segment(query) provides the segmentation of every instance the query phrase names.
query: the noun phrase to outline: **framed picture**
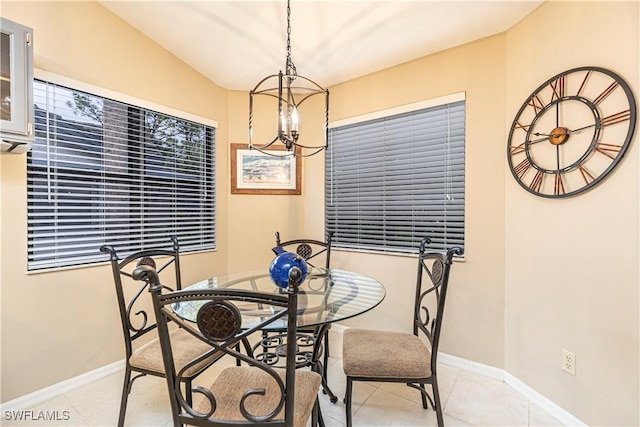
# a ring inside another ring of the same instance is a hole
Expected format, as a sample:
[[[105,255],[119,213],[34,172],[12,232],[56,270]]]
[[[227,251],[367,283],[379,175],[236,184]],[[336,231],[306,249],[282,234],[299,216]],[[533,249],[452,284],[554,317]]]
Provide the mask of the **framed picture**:
[[[285,151],[284,147],[270,148],[267,152],[274,155],[265,154],[257,150],[250,150],[246,144],[231,144],[231,194],[260,194],[283,195],[301,195],[301,156],[280,157],[279,154]]]

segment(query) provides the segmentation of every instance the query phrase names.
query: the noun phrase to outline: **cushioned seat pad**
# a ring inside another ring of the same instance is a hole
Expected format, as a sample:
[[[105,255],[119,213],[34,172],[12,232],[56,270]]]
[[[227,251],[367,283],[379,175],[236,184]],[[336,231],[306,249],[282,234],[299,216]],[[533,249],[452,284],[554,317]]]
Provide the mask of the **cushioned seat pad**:
[[[177,373],[186,364],[205,352],[211,349],[211,346],[191,335],[183,329],[174,329],[170,334],[174,360]],[[131,366],[138,368],[161,373],[165,372],[159,340],[155,339],[140,348],[131,355],[130,362]],[[209,364],[215,359],[219,358],[219,355],[215,355],[203,361],[186,371],[185,376],[190,376]]]
[[[269,414],[276,408],[281,396],[281,392],[274,378],[261,369],[254,367],[231,367],[224,370],[217,378],[210,388],[216,400],[217,408],[212,418],[227,420],[245,421],[246,419],[239,410],[239,403],[244,393],[251,389],[265,389],[266,392],[264,396],[257,395],[247,398],[245,402],[247,410],[252,414],[258,416]],[[320,374],[305,370],[296,370],[295,395],[294,426],[304,427],[309,419],[315,403],[321,382]],[[195,407],[198,412],[205,413],[209,410],[209,401],[204,397]],[[275,418],[284,418],[284,406],[282,410]],[[286,371],[280,371],[279,373],[283,378]]]
[[[431,376],[430,351],[420,338],[412,334],[406,333],[349,328],[345,331],[343,337],[343,370],[346,375],[354,377],[389,378],[427,378]]]

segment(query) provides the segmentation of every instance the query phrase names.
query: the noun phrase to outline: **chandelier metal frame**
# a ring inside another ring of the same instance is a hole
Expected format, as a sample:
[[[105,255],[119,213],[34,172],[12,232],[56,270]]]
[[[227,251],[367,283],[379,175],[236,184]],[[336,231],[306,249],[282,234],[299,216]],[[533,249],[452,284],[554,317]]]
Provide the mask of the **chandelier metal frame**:
[[[249,94],[250,99],[249,106],[249,148],[254,149],[268,155],[279,157],[294,156],[308,157],[318,153],[328,148],[328,125],[329,103],[329,91],[312,80],[297,74],[296,68],[291,57],[291,24],[290,19],[291,13],[290,0],[287,0],[287,38],[285,72],[280,70],[278,74],[270,75],[261,80]],[[298,142],[300,135],[298,129],[299,125],[298,108],[307,100],[318,95],[324,95],[325,100],[324,119],[324,144],[315,146],[302,144]],[[253,140],[254,97],[267,96],[276,98],[278,102],[278,120],[277,135],[269,142],[263,145],[255,144]],[[286,154],[280,155],[268,150],[280,141],[286,148]]]

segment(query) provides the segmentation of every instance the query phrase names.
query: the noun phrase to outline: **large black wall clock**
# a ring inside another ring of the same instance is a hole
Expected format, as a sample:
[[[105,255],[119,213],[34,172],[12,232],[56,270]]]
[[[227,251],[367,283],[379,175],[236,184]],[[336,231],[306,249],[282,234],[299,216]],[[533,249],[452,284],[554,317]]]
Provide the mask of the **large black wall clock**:
[[[510,169],[517,182],[526,190],[541,197],[558,198],[573,196],[592,188],[603,180],[618,164],[627,150],[632,139],[637,119],[636,101],[629,85],[617,74],[607,69],[596,67],[580,67],[563,72],[551,78],[538,87],[525,101],[516,115],[509,133],[507,155]]]

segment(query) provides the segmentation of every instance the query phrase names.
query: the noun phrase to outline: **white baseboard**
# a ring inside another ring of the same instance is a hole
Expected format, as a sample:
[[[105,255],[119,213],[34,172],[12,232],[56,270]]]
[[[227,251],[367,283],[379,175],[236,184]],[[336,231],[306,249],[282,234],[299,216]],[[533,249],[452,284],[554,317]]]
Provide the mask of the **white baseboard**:
[[[522,394],[530,400],[539,406],[559,421],[565,426],[587,426],[587,424],[582,421],[532,388],[508,372],[505,372],[504,382]]]
[[[440,352],[438,355],[438,360],[446,365],[463,369],[504,382],[511,387],[539,406],[565,426],[578,426],[582,427],[587,425],[576,417],[535,390],[511,374],[502,369],[494,367],[445,353]],[[331,333],[342,334],[349,327],[337,324],[332,326]]]
[[[505,381],[505,372],[504,370],[470,360],[461,358],[450,354],[439,352],[438,355],[438,361],[449,366],[460,368],[501,381]]]
[[[52,398],[107,376],[124,369],[124,359],[113,363],[47,387],[1,404],[0,405],[0,412],[22,410],[33,406]]]

